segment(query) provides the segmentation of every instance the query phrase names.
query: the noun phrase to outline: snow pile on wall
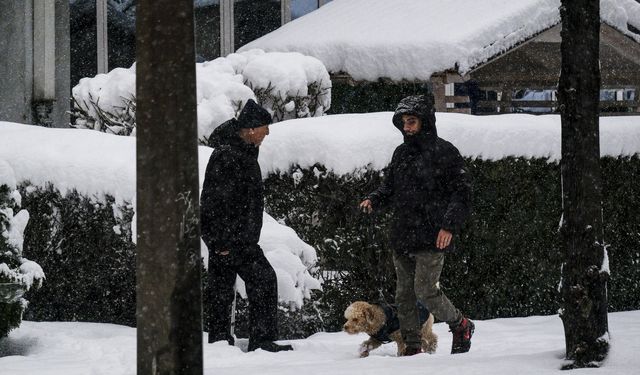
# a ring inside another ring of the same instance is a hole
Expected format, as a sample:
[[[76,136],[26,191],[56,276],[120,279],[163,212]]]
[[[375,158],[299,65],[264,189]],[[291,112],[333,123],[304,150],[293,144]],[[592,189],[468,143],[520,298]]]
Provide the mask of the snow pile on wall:
[[[84,130],[68,129],[54,129],[4,122],[0,122],[0,160],[6,160],[14,171],[17,181],[30,181],[33,185],[43,186],[50,181],[63,193],[73,188],[85,196],[111,195],[119,202],[131,202],[135,196],[135,139]],[[285,121],[271,125],[269,135],[261,147],[259,159],[263,175],[288,171],[293,164],[308,168],[318,162],[337,174],[348,174],[364,168],[380,170],[387,165],[396,146],[402,142],[401,133],[391,124],[392,112],[334,115]],[[561,154],[560,115],[542,115],[512,114],[481,116],[436,112],[438,135],[455,145],[465,157],[496,160],[507,157],[548,158],[552,162],[559,161]],[[629,156],[640,152],[640,116],[600,117],[600,147],[602,156]],[[201,184],[211,149],[201,145],[199,149],[199,170]]]
[[[330,107],[331,83],[327,70],[318,59],[296,53],[266,53],[260,50],[252,50],[209,61],[196,64],[198,131],[198,139],[206,139],[217,126],[236,115],[248,99],[256,100],[271,113],[275,121],[293,118],[323,115]],[[135,104],[133,108],[128,102],[135,102],[135,84],[136,68],[134,64],[130,69],[117,68],[106,74],[100,74],[92,78],[83,78],[72,90],[73,97],[76,102],[76,113],[85,112],[87,116],[81,116],[75,123],[76,127],[100,130],[115,134],[129,134],[121,122],[135,122]],[[106,113],[115,115],[115,122],[109,124],[100,116]]]
[[[561,0],[462,0],[452,1],[430,0],[334,0],[321,8],[243,46],[239,51],[259,48],[268,51],[294,51],[319,58],[331,73],[346,72],[357,80],[375,81],[382,76],[397,80],[427,80],[433,73],[453,68],[464,74],[475,66],[560,22],[559,8]],[[640,36],[628,30],[627,23],[640,29],[640,4],[631,0],[601,0],[601,16],[604,21],[640,43]]]
[[[393,112],[378,112],[380,113],[332,115],[315,118],[284,121],[270,127],[270,134],[261,147],[260,159],[263,175],[287,171],[291,165],[298,165],[303,168],[310,167],[318,162],[336,174],[347,174],[366,168],[380,170],[388,164],[396,147],[402,142],[402,135],[391,123]],[[561,156],[561,124],[559,115],[546,115],[510,114],[482,116],[448,113],[436,113],[438,135],[454,144],[463,156],[488,160],[499,160],[507,157],[548,158],[550,162],[559,161]],[[629,156],[640,152],[640,116],[600,117],[600,147],[602,156]]]

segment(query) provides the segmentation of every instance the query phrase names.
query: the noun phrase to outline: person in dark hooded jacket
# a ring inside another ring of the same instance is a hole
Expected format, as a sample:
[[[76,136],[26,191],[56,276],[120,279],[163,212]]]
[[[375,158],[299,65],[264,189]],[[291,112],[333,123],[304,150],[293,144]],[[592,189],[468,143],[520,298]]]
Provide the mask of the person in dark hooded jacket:
[[[384,183],[360,203],[360,208],[367,213],[388,205],[393,214],[390,226],[390,240],[397,277],[396,300],[402,335],[407,347],[404,356],[420,353],[420,329],[416,300],[420,301],[440,320],[448,323],[453,334],[452,354],[467,352],[470,348],[474,325],[453,305],[440,288],[439,279],[444,263],[444,254],[454,251],[453,235],[458,233],[471,210],[471,179],[459,151],[450,143],[438,137],[435,124],[434,98],[432,94],[407,97],[401,100],[393,116],[393,124],[403,133],[404,141],[395,151],[386,172]]]
[[[230,311],[235,293],[234,286],[238,274],[245,282],[249,303],[249,351],[261,349],[273,352],[292,349],[291,345],[279,345],[273,342],[277,339],[277,281],[275,272],[258,244],[263,221],[263,185],[261,172],[257,159],[260,144],[269,133],[269,124],[273,121],[268,112],[250,99],[244,107],[237,119],[231,119],[214,130],[209,143],[214,149],[207,165],[201,198],[201,218],[202,238],[209,250],[208,272],[209,302],[212,308],[209,323],[209,343],[226,340],[233,345],[234,339],[230,332]]]

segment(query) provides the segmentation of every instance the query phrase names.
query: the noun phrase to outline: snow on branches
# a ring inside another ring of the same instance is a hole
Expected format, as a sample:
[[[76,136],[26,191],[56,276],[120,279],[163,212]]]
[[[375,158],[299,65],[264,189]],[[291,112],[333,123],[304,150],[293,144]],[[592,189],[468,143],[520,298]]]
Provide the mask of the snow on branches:
[[[236,53],[207,62],[196,64],[197,86],[198,137],[201,144],[206,144],[211,132],[219,125],[237,115],[248,99],[254,99],[270,112],[275,122],[296,118],[321,116],[330,108],[331,84],[328,72],[322,63],[317,59],[297,53],[266,53],[261,50],[251,50],[240,53]],[[100,74],[92,78],[83,78],[73,89],[72,127],[91,129],[119,135],[135,135],[136,122],[135,117],[136,103],[135,82],[136,68],[134,64],[130,69],[117,68],[106,74]]]

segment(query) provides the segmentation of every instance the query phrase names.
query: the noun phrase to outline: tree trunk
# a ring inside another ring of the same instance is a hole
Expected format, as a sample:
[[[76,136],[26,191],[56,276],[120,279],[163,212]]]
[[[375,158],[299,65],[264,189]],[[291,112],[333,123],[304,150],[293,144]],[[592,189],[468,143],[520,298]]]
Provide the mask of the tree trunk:
[[[137,8],[137,205],[137,374],[202,374],[202,318],[201,269],[198,188],[198,161],[193,0],[139,0]]]
[[[561,287],[562,308],[560,314],[564,326],[566,345],[566,359],[570,362],[563,368],[596,367],[606,358],[608,350],[607,295],[608,264],[603,239],[599,137],[599,100],[600,78],[599,57],[600,7],[599,0],[563,0],[560,11],[562,20],[562,61],[558,95],[561,111],[562,133],[562,158],[561,165],[563,196],[563,218],[561,229],[563,260]]]

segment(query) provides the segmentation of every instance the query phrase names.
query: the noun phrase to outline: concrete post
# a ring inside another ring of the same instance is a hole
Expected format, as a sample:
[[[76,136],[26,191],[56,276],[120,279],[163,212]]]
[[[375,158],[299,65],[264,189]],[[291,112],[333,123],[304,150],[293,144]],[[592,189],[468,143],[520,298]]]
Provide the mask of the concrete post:
[[[221,56],[224,57],[231,53],[233,53],[235,49],[234,36],[235,32],[234,25],[234,0],[220,0],[220,30]]]
[[[108,63],[108,15],[107,0],[96,0],[96,25],[97,47],[97,73],[101,74],[109,72]]]

